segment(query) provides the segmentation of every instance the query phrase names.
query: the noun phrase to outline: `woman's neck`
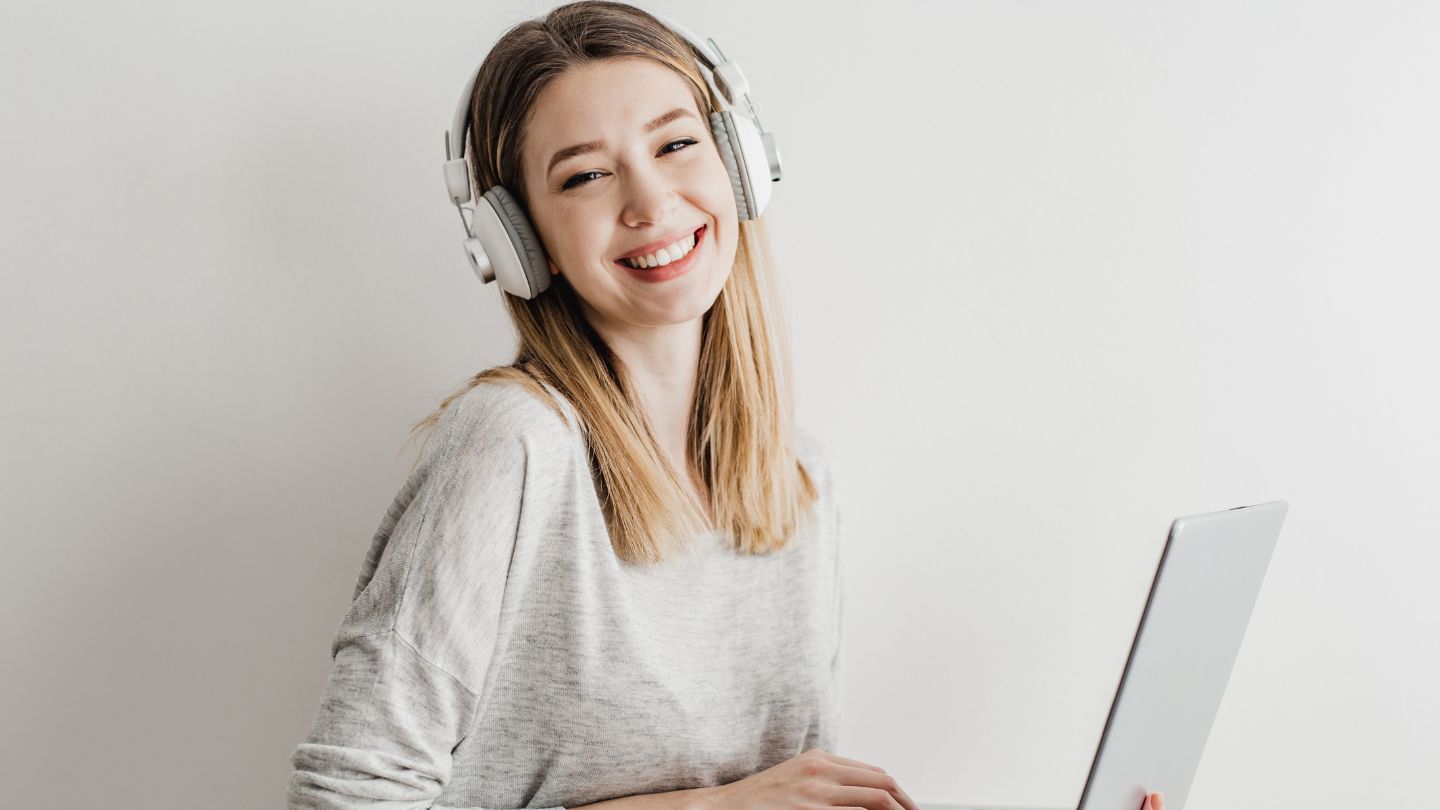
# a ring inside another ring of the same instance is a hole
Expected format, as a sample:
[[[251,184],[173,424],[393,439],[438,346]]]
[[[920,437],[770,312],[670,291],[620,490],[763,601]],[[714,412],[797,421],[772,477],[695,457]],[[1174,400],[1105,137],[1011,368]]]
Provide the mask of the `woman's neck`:
[[[703,324],[702,317],[683,323],[655,326],[637,326],[632,324],[611,322],[587,312],[592,325],[627,369],[641,407],[664,452],[684,480],[695,481],[697,468],[694,459],[687,458],[688,430],[694,405]]]

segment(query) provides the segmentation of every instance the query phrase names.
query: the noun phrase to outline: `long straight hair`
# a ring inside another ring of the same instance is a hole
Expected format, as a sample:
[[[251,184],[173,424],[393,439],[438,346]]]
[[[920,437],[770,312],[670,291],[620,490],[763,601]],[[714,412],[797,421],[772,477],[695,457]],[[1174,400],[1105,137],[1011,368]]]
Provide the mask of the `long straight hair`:
[[[563,409],[547,389],[554,389],[579,413],[596,489],[617,557],[633,564],[657,564],[686,549],[695,534],[712,529],[725,532],[737,553],[766,554],[782,549],[811,514],[818,495],[815,481],[798,461],[788,337],[774,275],[774,262],[764,221],[740,221],[735,265],[713,306],[704,314],[694,405],[687,427],[687,451],[698,464],[715,526],[692,494],[688,472],[673,469],[640,406],[629,370],[582,315],[576,292],[562,273],[553,277],[550,289],[530,300],[501,292],[518,337],[517,355],[509,365],[483,370],[442,401],[437,410],[411,428],[429,435],[449,403],[480,383],[509,381],[526,387],[566,421]],[[652,15],[625,3],[584,0],[557,7],[542,18],[525,21],[507,31],[484,59],[474,87],[469,157],[480,191],[501,183],[530,215],[520,165],[529,114],[541,90],[567,70],[599,59],[645,57],[672,69],[689,83],[703,118],[718,107],[689,44]]]

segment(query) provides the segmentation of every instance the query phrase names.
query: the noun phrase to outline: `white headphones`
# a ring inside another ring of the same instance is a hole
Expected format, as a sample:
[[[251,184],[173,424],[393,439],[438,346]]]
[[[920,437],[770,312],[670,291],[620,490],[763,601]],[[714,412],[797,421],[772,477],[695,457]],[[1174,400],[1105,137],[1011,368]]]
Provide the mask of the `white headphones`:
[[[445,181],[451,202],[457,207],[466,232],[464,249],[476,274],[483,284],[498,279],[501,290],[525,299],[532,299],[550,286],[548,262],[540,240],[512,194],[499,184],[482,193],[481,200],[467,207],[472,198],[471,176],[466,158],[471,103],[479,65],[467,81],[446,137]],[[739,220],[758,219],[771,198],[771,182],[781,180],[781,163],[773,135],[760,126],[756,106],[749,98],[749,85],[737,63],[726,59],[713,39],[706,40],[714,56],[700,40],[683,27],[667,18],[654,15],[689,43],[702,62],[707,81],[722,100],[724,109],[709,114],[713,135],[732,182]],[[741,99],[749,116],[734,114]]]

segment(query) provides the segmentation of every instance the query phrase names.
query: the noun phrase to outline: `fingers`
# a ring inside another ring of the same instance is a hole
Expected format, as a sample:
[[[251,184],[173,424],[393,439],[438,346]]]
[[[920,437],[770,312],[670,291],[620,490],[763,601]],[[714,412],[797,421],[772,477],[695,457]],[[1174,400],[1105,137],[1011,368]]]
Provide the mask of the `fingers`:
[[[883,769],[873,765],[856,760],[844,757],[828,752],[824,752],[826,756],[834,762],[853,767],[863,768],[874,772],[885,773]]]
[[[920,810],[919,806],[908,795],[904,790],[897,785],[896,791],[898,799],[905,810]]]
[[[890,792],[904,810],[919,810],[918,806],[898,784],[894,778],[879,769],[870,769],[842,765],[836,779],[841,785],[882,789]]]
[[[897,807],[904,807],[898,801],[895,796],[882,788],[854,786],[841,786],[834,789],[834,793],[828,796],[827,807],[864,808],[868,810],[892,810]]]
[[[852,769],[859,769],[888,778],[888,773],[884,769],[867,763],[837,755],[822,749],[817,749],[833,762]],[[905,810],[919,810],[918,806],[898,784],[891,777],[891,781],[894,785],[894,796]],[[866,778],[863,774],[853,775],[845,777],[844,784],[875,787],[884,787],[884,784],[871,781],[861,781]]]

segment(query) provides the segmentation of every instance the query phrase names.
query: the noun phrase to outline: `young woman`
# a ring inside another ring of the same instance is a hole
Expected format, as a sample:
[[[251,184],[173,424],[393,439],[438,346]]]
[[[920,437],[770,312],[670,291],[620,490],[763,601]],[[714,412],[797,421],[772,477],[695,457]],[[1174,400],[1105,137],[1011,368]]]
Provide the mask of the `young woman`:
[[[480,373],[421,424],[429,433],[418,464],[380,524],[332,646],[334,666],[311,733],[292,755],[290,808],[716,808],[862,807],[877,810],[918,810],[894,779],[880,768],[831,753],[837,735],[841,600],[838,500],[821,444],[793,423],[787,347],[762,220],[746,218],[708,119],[720,106],[689,43],[649,13],[616,2],[577,2],[515,27],[486,55],[470,98],[469,159],[480,190],[503,185],[542,244],[550,285],[534,296],[502,295],[520,341],[514,363]]]

